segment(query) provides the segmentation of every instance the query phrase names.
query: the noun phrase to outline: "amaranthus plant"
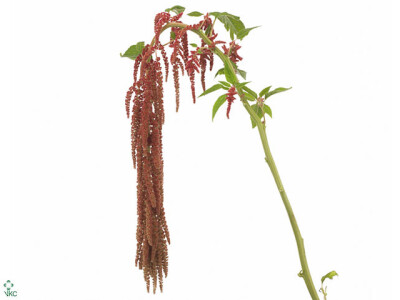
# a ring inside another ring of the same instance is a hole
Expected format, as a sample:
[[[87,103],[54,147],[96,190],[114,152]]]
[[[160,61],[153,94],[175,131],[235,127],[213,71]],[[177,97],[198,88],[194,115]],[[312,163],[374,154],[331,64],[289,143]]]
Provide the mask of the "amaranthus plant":
[[[162,127],[165,119],[163,85],[168,78],[171,64],[175,90],[176,112],[179,108],[180,96],[180,76],[189,76],[193,102],[196,102],[195,84],[198,72],[203,92],[198,97],[220,90],[224,91],[214,103],[212,110],[212,119],[226,101],[226,115],[228,119],[234,102],[238,98],[250,116],[252,127],[257,127],[265,154],[265,160],[271,171],[285,207],[295,236],[302,270],[297,274],[303,279],[312,299],[319,299],[307,262],[303,239],[270,150],[266,133],[266,115],[272,117],[272,112],[266,101],[271,96],[291,89],[281,87],[273,89],[270,85],[257,93],[249,87],[249,82],[239,82],[239,76],[246,80],[246,73],[237,66],[243,60],[238,52],[241,47],[238,43],[256,27],[246,28],[240,18],[226,12],[210,12],[205,14],[195,11],[186,15],[197,18],[194,24],[186,24],[181,20],[185,10],[182,6],[175,6],[155,15],[154,23],[154,36],[150,43],[139,42],[128,49],[122,56],[134,59],[133,83],[127,91],[125,103],[127,117],[131,119],[131,138],[133,165],[137,170],[137,248],[135,264],[143,271],[148,292],[152,281],[154,294],[158,285],[163,291],[163,279],[168,273],[168,246],[170,239],[163,204],[164,197],[163,185]],[[206,90],[205,73],[213,70],[215,55],[222,60],[224,67],[216,71],[216,75],[224,76],[226,80],[222,80]],[[230,41],[220,40],[214,26],[217,21],[222,22],[230,37]],[[334,270],[322,277],[320,291],[326,300],[326,289],[323,285],[324,279],[338,275]],[[170,31],[168,41],[162,43],[159,36],[166,31]],[[200,39],[197,43],[189,43],[189,31]],[[169,47],[171,54],[166,54]]]

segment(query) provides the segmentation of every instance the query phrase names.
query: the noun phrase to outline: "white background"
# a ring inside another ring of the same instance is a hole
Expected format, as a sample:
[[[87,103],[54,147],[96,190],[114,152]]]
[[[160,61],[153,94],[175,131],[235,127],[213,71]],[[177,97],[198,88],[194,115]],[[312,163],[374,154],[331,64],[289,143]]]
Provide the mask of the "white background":
[[[272,151],[304,238],[310,268],[318,289],[321,276],[334,269],[340,276],[328,282],[328,299],[398,299],[394,277],[398,250],[390,237],[397,236],[398,208],[391,186],[392,168],[392,118],[400,115],[391,104],[392,86],[392,16],[399,16],[387,1],[244,1],[202,1],[197,3],[153,1],[4,1],[1,8],[2,63],[1,104],[1,195],[0,282],[4,299],[2,283],[11,279],[20,300],[71,299],[183,299],[309,299],[304,282],[297,275],[300,268],[295,242],[286,213],[264,158],[257,131],[251,129],[249,118],[238,100],[233,104],[230,121],[226,119],[224,106],[211,123],[211,108],[219,93],[200,98],[197,104],[192,104],[188,77],[181,80],[181,110],[176,115],[172,80],[165,87],[166,123],[164,128],[165,204],[172,242],[170,248],[170,271],[163,294],[147,295],[141,271],[134,267],[136,218],[136,172],[132,167],[130,152],[130,122],[125,118],[124,96],[132,80],[133,61],[118,56],[131,45],[142,40],[149,42],[153,35],[153,20],[156,13],[176,4],[186,6],[188,11],[226,11],[240,16],[247,27],[262,25],[243,40],[239,54],[245,58],[238,66],[247,71],[251,87],[258,91],[269,85],[294,88],[268,100],[275,116],[266,123]],[[207,85],[213,84],[213,74],[208,74]],[[185,16],[185,23],[196,20]],[[192,34],[190,42],[198,42]]]

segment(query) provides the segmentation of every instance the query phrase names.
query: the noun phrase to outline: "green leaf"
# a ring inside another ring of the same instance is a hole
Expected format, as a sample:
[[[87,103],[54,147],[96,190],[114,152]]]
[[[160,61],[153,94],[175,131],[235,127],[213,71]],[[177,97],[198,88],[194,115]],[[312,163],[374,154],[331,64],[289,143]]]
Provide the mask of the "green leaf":
[[[233,42],[234,38],[235,40],[234,35],[234,31],[231,30],[230,33],[230,38]]]
[[[257,93],[252,90],[246,86],[244,86],[241,88],[250,94],[255,98],[257,98]]]
[[[236,88],[242,88],[247,84],[251,82],[240,82],[242,83],[238,83],[234,86],[236,86]]]
[[[272,111],[270,107],[268,105],[264,104],[263,107],[263,109],[264,113],[268,114],[272,119]]]
[[[196,43],[190,43],[191,46],[197,48],[198,47]]]
[[[326,275],[321,278],[321,283],[323,283],[326,278],[333,279],[334,276],[338,276],[337,272],[336,271],[332,271],[326,274]]]
[[[243,70],[237,69],[238,74],[245,80],[246,80],[246,77],[247,73]]]
[[[176,36],[175,32],[171,31],[170,34],[170,39],[173,40],[174,40]]]
[[[228,88],[230,88],[231,85],[227,82],[225,81],[219,81],[220,83]]]
[[[135,60],[137,56],[138,56],[142,53],[144,46],[144,42],[139,42],[135,45],[133,45],[128,48],[124,54],[119,53],[121,57],[127,57],[133,60]]]
[[[246,36],[248,35],[250,31],[256,28],[261,27],[259,26],[254,26],[256,27],[247,28],[240,30],[237,35],[237,38],[241,40]]]
[[[234,35],[238,36],[237,35],[241,30],[245,29],[245,27],[243,23],[238,16],[235,16],[226,12],[211,12],[210,15],[212,15],[216,17],[221,23],[223,23],[226,30],[229,31],[231,39],[234,40]]]
[[[226,100],[226,94],[222,95],[216,100],[216,101],[213,107],[212,114],[212,120],[213,120],[218,110]]]
[[[189,16],[197,17],[203,15],[203,14],[197,11],[193,11],[193,12],[186,14]]]
[[[225,74],[226,81],[227,81],[232,84],[235,82],[235,74],[233,72],[225,62],[224,74]]]
[[[170,8],[168,8],[164,11],[168,12],[172,11],[173,12],[177,14],[177,15],[180,14],[180,13],[185,11],[185,8],[181,6],[177,5],[174,6]]]
[[[238,68],[236,62],[235,64],[232,60],[231,63],[233,65],[235,72],[236,72]]]
[[[279,87],[281,88],[278,88],[270,92],[269,92],[265,95],[265,99],[266,99],[271,96],[277,93],[283,92],[288,90],[292,88],[291,87],[289,88],[285,88]]]
[[[203,92],[203,93],[199,95],[199,97],[203,96],[215,91],[220,89],[223,88],[223,85],[220,84],[216,84],[214,85],[208,89]]]
[[[224,68],[220,68],[222,69],[219,69],[216,73],[215,77],[219,75],[221,75],[225,74],[225,72]]]
[[[263,117],[264,113],[262,109],[260,108],[258,104],[253,104],[252,106],[251,104],[251,109],[255,112],[260,119]],[[252,124],[252,128],[256,127],[256,124],[251,116],[250,117]]]
[[[255,101],[256,99],[254,96],[246,92],[244,92],[244,94],[247,100],[251,101]]]
[[[232,64],[239,75],[245,80],[246,80],[246,77],[247,73],[243,70],[237,69],[237,68],[236,64],[232,63]],[[216,73],[215,76],[215,77],[219,75],[221,75],[225,74],[225,72],[224,68],[219,69]]]
[[[272,86],[269,86],[265,88],[259,93],[260,98],[261,97],[262,97],[267,93],[268,93],[271,87]]]

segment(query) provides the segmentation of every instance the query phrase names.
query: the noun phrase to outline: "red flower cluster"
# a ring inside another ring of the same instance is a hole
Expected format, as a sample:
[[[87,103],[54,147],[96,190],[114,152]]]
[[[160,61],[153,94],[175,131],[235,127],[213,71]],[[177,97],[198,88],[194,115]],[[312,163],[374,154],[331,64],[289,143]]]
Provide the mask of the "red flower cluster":
[[[217,36],[213,29],[209,34],[211,45],[207,45],[202,41],[201,46],[194,51],[189,51],[187,30],[205,30],[213,25],[208,13],[199,23],[182,28],[175,26],[171,26],[171,36],[169,44],[172,52],[169,58],[164,47],[159,40],[160,35],[165,25],[169,23],[180,23],[181,13],[172,17],[169,13],[163,12],[156,15],[154,22],[155,36],[151,44],[147,44],[139,55],[135,59],[133,75],[133,83],[126,93],[125,103],[127,116],[131,118],[131,139],[133,164],[137,171],[137,210],[138,218],[136,238],[137,242],[137,250],[135,263],[143,272],[148,292],[152,280],[154,293],[158,283],[162,292],[163,284],[163,278],[168,272],[168,252],[167,245],[170,241],[164,210],[162,136],[162,128],[164,121],[163,92],[163,75],[161,65],[161,56],[165,67],[165,80],[167,81],[170,63],[172,68],[176,98],[176,110],[179,110],[179,68],[182,75],[186,72],[190,79],[193,100],[195,103],[195,72],[201,72],[202,87],[205,91],[205,74],[207,67],[207,61],[209,61],[211,71],[213,67],[213,51],[216,45],[224,42],[215,40]],[[227,117],[236,92],[234,86],[227,93],[228,108]],[[230,53],[235,55],[239,46],[232,49]],[[162,54],[157,56],[158,51]]]
[[[142,66],[139,80],[134,83],[133,88],[135,95],[133,100],[131,130],[133,166],[137,169],[137,204],[138,220],[136,237],[137,241],[137,249],[135,265],[144,270],[144,275],[148,291],[150,287],[150,278],[152,278],[154,293],[158,282],[161,290],[163,286],[163,275],[167,276],[168,270],[168,258],[167,241],[169,244],[169,234],[163,206],[163,175],[162,138],[162,126],[164,122],[163,93],[163,78],[159,56],[155,61],[151,56],[149,61],[141,61]]]
[[[227,117],[229,120],[229,115],[231,108],[231,106],[233,102],[235,99],[235,95],[237,94],[235,86],[231,86],[228,91],[226,95],[227,104]]]
[[[230,47],[228,48],[224,45],[222,46],[222,50],[223,48],[225,54],[229,56],[230,60],[235,63],[236,63],[241,60],[242,60],[242,56],[241,58],[237,53],[237,52],[241,47],[233,41],[231,42],[230,43]]]
[[[191,51],[191,55],[189,56],[185,67],[191,82],[191,87],[193,100],[194,104],[196,100],[195,89],[195,71],[198,72],[199,72],[200,62],[196,51]]]

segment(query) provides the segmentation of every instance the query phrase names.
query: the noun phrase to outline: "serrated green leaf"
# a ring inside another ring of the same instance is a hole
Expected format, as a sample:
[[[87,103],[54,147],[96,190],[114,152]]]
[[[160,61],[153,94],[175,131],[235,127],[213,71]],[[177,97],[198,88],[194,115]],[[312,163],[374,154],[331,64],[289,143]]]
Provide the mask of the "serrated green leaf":
[[[336,271],[332,271],[328,273],[321,278],[321,283],[323,283],[326,278],[333,279],[334,276],[338,276],[337,272]]]
[[[246,91],[246,92],[250,94],[255,98],[257,98],[257,93],[252,90],[248,87],[247,86],[243,86],[242,89]]]
[[[197,48],[198,47],[196,43],[190,43],[190,46]]]
[[[246,36],[248,35],[250,31],[256,28],[261,27],[259,26],[254,26],[256,27],[246,28],[245,28],[239,31],[237,35],[237,38],[241,40]]]
[[[133,60],[135,60],[137,56],[138,56],[142,53],[144,46],[144,42],[139,42],[135,45],[133,45],[128,48],[124,54],[119,53],[121,57],[127,57]]]
[[[247,73],[243,70],[237,69],[238,74],[245,80],[246,80],[246,77]]]
[[[193,11],[193,12],[187,14],[188,16],[199,17],[197,16],[202,16],[203,14],[197,11]]]
[[[219,81],[220,83],[228,88],[230,88],[231,85],[227,82],[225,81]]]
[[[223,86],[222,84],[216,84],[214,85],[208,89],[203,92],[203,93],[199,95],[199,97],[203,96],[215,91],[220,89],[224,87]]]
[[[285,88],[279,87],[281,88],[278,88],[272,91],[265,94],[265,99],[266,99],[271,96],[277,93],[283,92],[288,90],[292,88],[291,87],[289,88]]]
[[[235,82],[235,74],[233,72],[225,62],[224,74],[225,74],[226,81],[227,81],[232,84]]]
[[[267,93],[268,93],[271,87],[272,86],[269,86],[265,88],[259,93],[260,98],[261,97],[262,97]]]
[[[226,94],[221,95],[219,98],[218,98],[214,104],[212,112],[212,120],[213,120],[218,110],[226,100]]]
[[[251,82],[240,82],[242,83],[237,83],[235,86],[238,88],[242,88],[247,84]]]
[[[216,17],[221,23],[223,23],[226,30],[229,31],[231,39],[233,40],[234,39],[234,35],[237,35],[241,30],[245,29],[245,27],[243,23],[238,16],[235,16],[226,12],[211,12],[210,15],[212,15]]]
[[[185,11],[185,8],[181,6],[177,5],[174,6],[170,8],[168,8],[164,11],[168,12],[172,11],[173,12],[177,14],[177,15],[180,14],[180,13]]]
[[[272,119],[272,111],[270,107],[268,105],[264,104],[263,107],[263,109],[264,113],[268,114]]]

